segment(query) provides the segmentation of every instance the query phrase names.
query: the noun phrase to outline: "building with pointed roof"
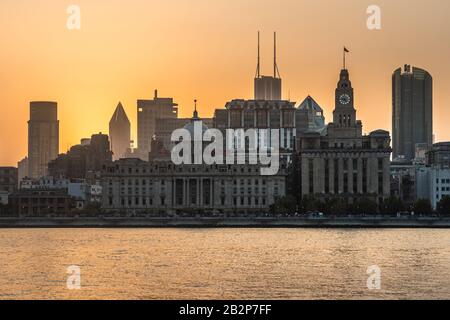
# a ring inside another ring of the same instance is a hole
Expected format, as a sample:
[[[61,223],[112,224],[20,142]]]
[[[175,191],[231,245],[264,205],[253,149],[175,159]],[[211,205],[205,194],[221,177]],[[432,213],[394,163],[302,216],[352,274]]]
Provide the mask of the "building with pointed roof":
[[[123,107],[120,101],[109,123],[109,133],[111,145],[111,150],[113,151],[113,155],[114,161],[124,157],[130,147],[130,135],[131,127],[130,122]]]
[[[323,110],[320,106],[312,97],[308,95],[302,103],[297,107],[296,114],[296,136],[300,136],[301,133],[308,132],[325,132],[325,119],[323,114]]]

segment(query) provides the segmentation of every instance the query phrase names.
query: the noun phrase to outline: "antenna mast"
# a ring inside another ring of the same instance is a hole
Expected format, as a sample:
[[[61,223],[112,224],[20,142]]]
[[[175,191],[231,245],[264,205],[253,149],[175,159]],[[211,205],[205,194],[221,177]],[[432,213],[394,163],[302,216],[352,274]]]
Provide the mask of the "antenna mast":
[[[279,78],[281,78],[280,75],[279,70],[277,64],[277,57],[276,36],[276,32],[274,32],[274,78],[277,78],[277,74]]]
[[[258,51],[257,60],[257,65],[256,78],[260,78],[260,33],[258,30],[258,40],[257,53]]]

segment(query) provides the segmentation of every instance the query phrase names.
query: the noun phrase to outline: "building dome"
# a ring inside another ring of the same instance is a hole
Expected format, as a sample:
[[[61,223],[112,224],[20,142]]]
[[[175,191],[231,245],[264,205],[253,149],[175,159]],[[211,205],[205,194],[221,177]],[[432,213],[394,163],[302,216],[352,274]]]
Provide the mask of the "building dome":
[[[202,133],[202,137],[203,135],[208,129],[209,128],[205,125],[204,124],[202,120],[198,119],[199,120],[192,121],[185,125],[183,128],[189,131],[191,135],[192,139],[194,136],[195,124],[197,123],[201,124]]]
[[[208,128],[198,116],[197,107],[197,100],[194,100],[195,104],[194,112],[193,113],[193,117],[192,117],[190,122],[186,124],[183,128],[189,131],[192,139],[194,139],[195,136],[194,135],[195,127],[196,123],[200,123],[196,125],[198,126],[201,123],[202,135],[203,138],[203,134],[208,130]]]

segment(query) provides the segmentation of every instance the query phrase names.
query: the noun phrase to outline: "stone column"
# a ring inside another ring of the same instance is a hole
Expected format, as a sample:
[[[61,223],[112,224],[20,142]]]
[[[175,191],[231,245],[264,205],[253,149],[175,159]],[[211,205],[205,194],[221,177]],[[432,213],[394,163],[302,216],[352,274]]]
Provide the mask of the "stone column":
[[[335,172],[334,159],[335,161],[334,155],[333,157],[328,159],[329,163],[329,193],[331,194],[335,194],[335,190],[334,179]]]
[[[350,194],[354,194],[353,184],[353,180],[354,170],[357,168],[353,168],[353,158],[351,157],[349,157],[347,161],[348,161],[348,169],[347,173],[348,181],[348,193]]]
[[[368,167],[369,171],[369,182],[370,180],[369,187],[369,193],[373,193],[378,194],[378,167],[377,158],[371,157],[369,159],[369,163]]]
[[[390,196],[390,160],[389,156],[386,156],[383,160],[383,196],[386,198]]]
[[[308,158],[302,157],[301,158],[301,176],[302,192],[302,196],[304,195],[308,195],[309,193],[309,175]]]
[[[363,160],[360,156],[357,161],[357,171],[358,169],[357,180],[358,185],[357,187],[358,193],[361,194],[363,193]]]
[[[343,158],[339,157],[338,162],[338,186],[339,194],[342,194],[343,192]]]
[[[324,194],[325,192],[324,184],[325,174],[324,159],[322,158],[315,158],[314,161],[314,194]]]

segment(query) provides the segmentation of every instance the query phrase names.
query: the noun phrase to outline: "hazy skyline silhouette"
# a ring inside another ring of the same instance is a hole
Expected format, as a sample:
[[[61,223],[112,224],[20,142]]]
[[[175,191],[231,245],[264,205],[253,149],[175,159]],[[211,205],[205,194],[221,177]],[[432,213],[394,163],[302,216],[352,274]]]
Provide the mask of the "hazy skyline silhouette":
[[[11,0],[3,0],[0,4],[0,64],[1,70],[0,165],[14,165],[27,154],[27,125],[30,101],[45,100],[57,101],[60,124],[60,152],[97,132],[108,132],[108,123],[117,105],[121,101],[131,121],[133,137],[136,141],[136,99],[152,98],[154,89],[158,89],[162,97],[172,97],[180,106],[180,117],[189,117],[192,113],[194,97],[199,100],[198,108],[201,117],[211,116],[215,108],[223,108],[226,102],[235,98],[252,98],[256,59],[257,30],[261,31],[261,74],[271,74],[273,54],[272,31],[278,31],[278,64],[283,82],[283,97],[299,103],[309,94],[325,109],[326,122],[330,122],[334,103],[334,90],[342,64],[342,47],[346,45],[351,52],[346,59],[354,87],[358,118],[363,121],[365,133],[380,128],[391,131],[391,77],[394,70],[406,63],[426,69],[434,78],[434,131],[437,141],[450,140],[450,128],[447,124],[450,114],[450,66],[447,62],[450,51],[448,18],[450,1],[383,1],[347,0],[340,1],[322,0],[309,1],[221,0],[212,1],[166,0],[95,1],[75,0],[81,9],[81,30],[68,30],[66,26],[68,2]],[[382,15],[382,30],[372,32],[366,28],[367,7],[372,4],[380,5]]]

